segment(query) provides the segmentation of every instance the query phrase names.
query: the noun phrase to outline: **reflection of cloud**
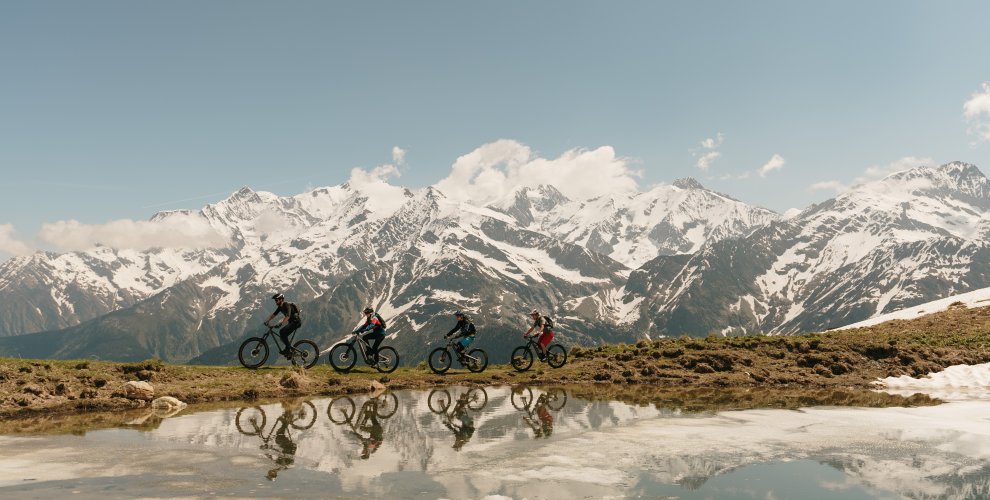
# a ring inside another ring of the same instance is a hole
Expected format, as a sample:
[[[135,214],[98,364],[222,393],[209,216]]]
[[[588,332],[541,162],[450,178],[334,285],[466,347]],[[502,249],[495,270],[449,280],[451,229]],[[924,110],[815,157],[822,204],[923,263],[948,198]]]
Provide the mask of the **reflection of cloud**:
[[[636,178],[641,174],[629,168],[627,159],[616,157],[613,147],[603,146],[593,150],[571,150],[554,159],[541,158],[532,152],[529,147],[512,140],[500,140],[482,146],[456,160],[449,176],[437,183],[435,187],[454,200],[471,202],[480,205],[502,198],[521,186],[533,187],[542,184],[552,185],[568,198],[587,199],[617,192],[635,191],[638,186]]]
[[[39,239],[63,251],[82,250],[101,245],[121,249],[144,250],[157,247],[174,248],[217,248],[227,246],[227,240],[220,234],[204,219],[198,215],[175,213],[164,219],[155,221],[138,221],[123,219],[112,221],[102,224],[84,224],[74,220],[61,221],[44,224],[39,233]]]
[[[854,186],[882,178],[894,173],[926,165],[930,165],[934,163],[934,159],[927,157],[922,158],[907,156],[886,165],[875,165],[867,167],[862,175],[858,176],[849,183],[846,183],[835,180],[823,181],[814,183],[808,188],[811,190],[827,190],[842,193],[848,191]]]
[[[990,140],[990,83],[984,82],[981,86],[982,91],[975,92],[963,105],[963,115],[969,124],[967,132],[971,135],[976,137],[976,143],[984,141]]]
[[[33,252],[33,248],[26,243],[16,238],[14,234],[15,232],[13,224],[0,224],[0,254],[7,254],[16,256],[29,254]]]

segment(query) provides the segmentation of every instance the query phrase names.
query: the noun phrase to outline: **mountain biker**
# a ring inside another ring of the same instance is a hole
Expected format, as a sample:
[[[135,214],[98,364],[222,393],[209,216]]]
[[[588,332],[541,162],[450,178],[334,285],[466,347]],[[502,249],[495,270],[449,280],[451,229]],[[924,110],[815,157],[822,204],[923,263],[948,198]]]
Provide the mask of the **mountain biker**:
[[[531,311],[530,316],[534,322],[532,326],[523,335],[524,338],[528,338],[530,333],[534,331],[539,332],[539,338],[537,344],[541,352],[540,359],[544,359],[547,354],[547,346],[553,338],[554,334],[547,320],[547,317],[543,316],[537,309]],[[538,333],[533,333],[534,337]]]
[[[382,318],[370,306],[363,310],[366,320],[364,324],[353,332],[358,333],[366,333],[361,337],[371,345],[371,358],[377,361],[378,349],[385,337],[385,329]]]
[[[282,355],[288,356],[290,343],[289,336],[301,326],[301,317],[299,309],[297,305],[290,302],[286,302],[282,293],[277,293],[271,297],[275,302],[277,307],[275,311],[265,320],[264,324],[273,328],[277,328],[285,324],[279,331],[279,335],[282,340],[285,347],[280,351]],[[270,321],[280,313],[284,316],[281,321],[274,325],[269,325]]]
[[[476,334],[476,328],[467,315],[460,311],[456,311],[454,315],[457,320],[457,324],[445,336],[445,338],[450,338],[456,333],[458,334],[453,339],[462,339],[455,343],[453,347],[457,352],[459,357],[463,357],[468,346],[474,342]]]

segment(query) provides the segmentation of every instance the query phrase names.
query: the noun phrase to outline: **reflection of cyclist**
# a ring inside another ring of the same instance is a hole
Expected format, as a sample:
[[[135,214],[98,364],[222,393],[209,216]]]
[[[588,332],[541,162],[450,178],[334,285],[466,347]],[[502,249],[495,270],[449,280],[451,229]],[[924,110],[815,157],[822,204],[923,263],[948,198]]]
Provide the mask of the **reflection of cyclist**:
[[[289,426],[297,417],[294,413],[302,406],[298,403],[290,404],[283,402],[283,413],[276,421],[277,426],[274,436],[274,446],[268,446],[268,448],[273,450],[278,454],[269,456],[274,460],[276,467],[269,470],[266,477],[271,481],[274,481],[280,471],[289,468],[294,462],[294,456],[296,452],[297,446],[291,438],[289,434]]]
[[[474,342],[476,335],[476,329],[474,324],[470,321],[469,317],[460,311],[454,313],[457,323],[445,336],[447,339],[454,335],[454,339],[462,339],[454,344],[454,348],[457,352],[459,358],[463,357],[467,347]]]
[[[550,413],[548,408],[549,396],[546,394],[541,394],[534,403],[534,408],[531,413],[527,413],[524,419],[534,431],[534,438],[542,437],[547,438],[552,434],[553,430],[554,418]],[[532,418],[534,413],[537,419]]]
[[[281,313],[284,317],[276,324],[272,325],[273,328],[277,328],[282,325],[288,323],[288,324],[279,330],[279,335],[285,347],[280,353],[284,355],[288,355],[290,343],[289,336],[301,326],[301,316],[300,311],[297,305],[293,303],[285,301],[283,293],[277,293],[272,298],[275,302],[277,307],[264,322],[266,326],[277,315]]]
[[[359,419],[359,427],[361,431],[369,433],[367,437],[356,431],[352,431],[358,436],[362,444],[361,459],[367,459],[379,448],[383,440],[383,428],[378,419],[377,412],[377,400],[371,400],[362,405],[362,413]]]
[[[370,356],[373,360],[377,360],[377,356],[378,348],[385,337],[385,325],[384,321],[379,314],[375,313],[374,308],[368,307],[362,310],[366,318],[365,323],[354,332],[365,334],[361,337],[372,346]]]
[[[470,413],[467,406],[470,401],[470,392],[460,395],[453,409],[452,414],[458,421],[459,425],[454,425],[450,418],[444,422],[446,426],[454,432],[455,436],[453,447],[456,451],[460,451],[463,446],[469,441],[475,431],[474,418]]]

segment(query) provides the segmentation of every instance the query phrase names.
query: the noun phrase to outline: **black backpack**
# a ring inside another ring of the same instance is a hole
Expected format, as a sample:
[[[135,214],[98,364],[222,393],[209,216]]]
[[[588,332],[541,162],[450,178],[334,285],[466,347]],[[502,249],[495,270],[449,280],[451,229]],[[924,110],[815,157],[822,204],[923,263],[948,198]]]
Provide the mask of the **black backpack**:
[[[383,330],[387,328],[385,319],[378,313],[374,313],[380,323]]]
[[[301,322],[301,309],[294,303],[288,303],[289,307],[289,317],[290,321],[297,322]]]
[[[548,316],[543,316],[544,320],[544,324],[546,329],[551,329],[554,327],[554,323],[552,319]]]

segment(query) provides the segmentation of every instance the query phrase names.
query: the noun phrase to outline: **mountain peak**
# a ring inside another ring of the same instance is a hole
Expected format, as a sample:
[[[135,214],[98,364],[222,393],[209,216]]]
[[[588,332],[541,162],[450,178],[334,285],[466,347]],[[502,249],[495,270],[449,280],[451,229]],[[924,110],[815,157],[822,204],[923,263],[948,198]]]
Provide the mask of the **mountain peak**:
[[[673,181],[672,185],[679,188],[684,189],[705,189],[705,187],[696,180],[690,177],[682,178]]]

